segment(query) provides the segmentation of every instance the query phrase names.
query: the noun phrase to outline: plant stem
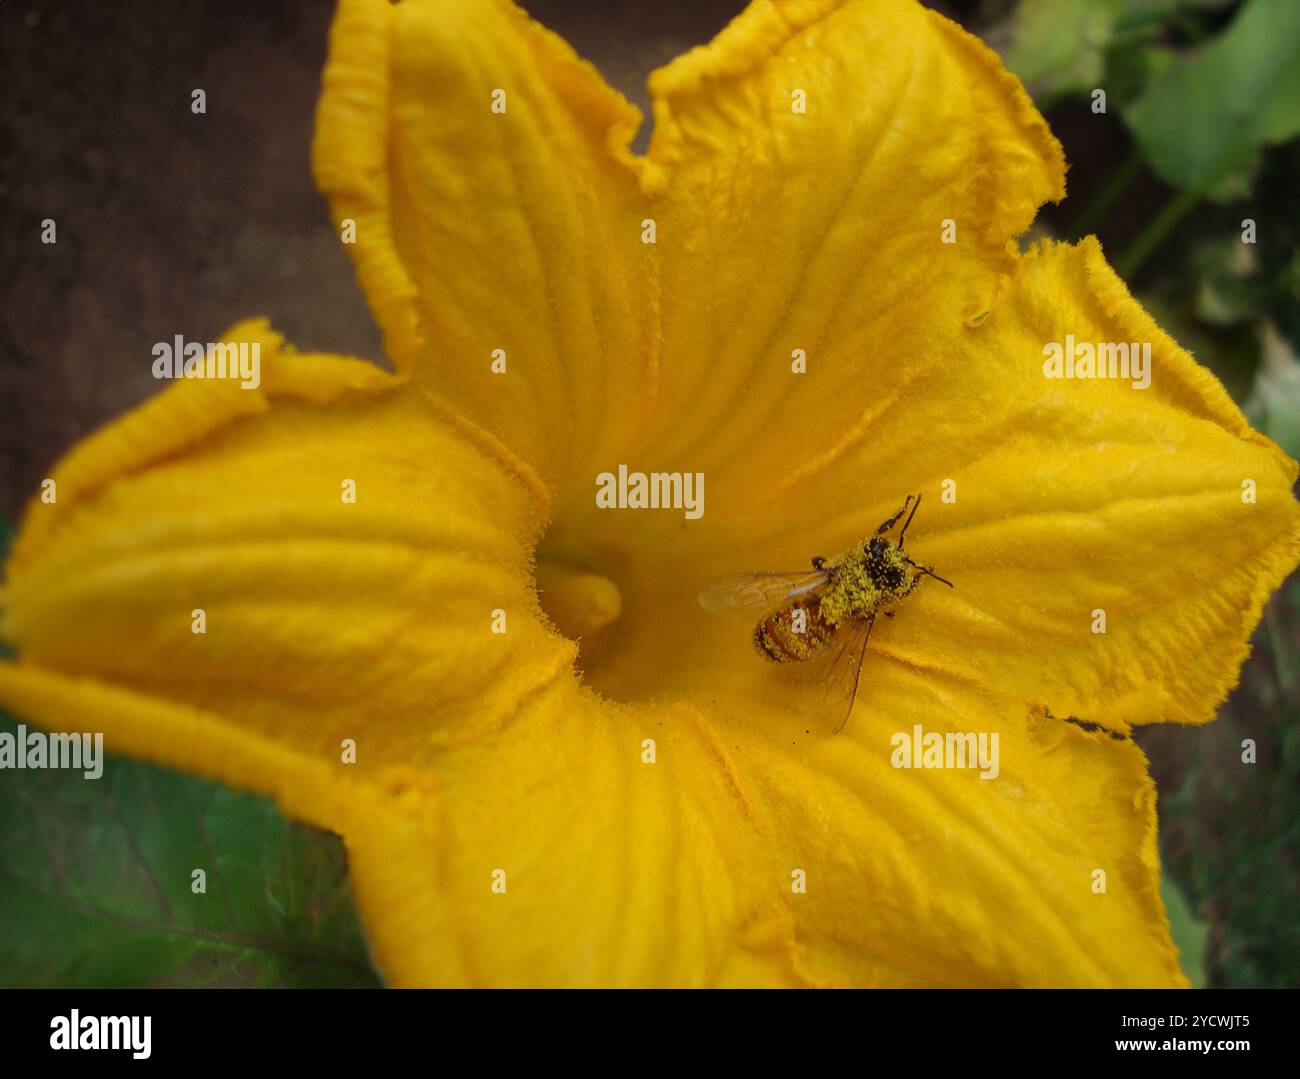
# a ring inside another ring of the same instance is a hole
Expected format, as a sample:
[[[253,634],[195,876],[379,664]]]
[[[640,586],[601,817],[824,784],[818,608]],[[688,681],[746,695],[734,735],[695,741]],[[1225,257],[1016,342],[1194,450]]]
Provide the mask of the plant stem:
[[[1149,222],[1133,241],[1118,262],[1117,266],[1120,276],[1128,280],[1136,276],[1151,254],[1163,241],[1176,224],[1201,201],[1201,192],[1196,190],[1184,190],[1165,205],[1158,215]]]
[[[1070,228],[1068,234],[1075,243],[1094,229],[1098,221],[1102,219],[1120,197],[1131,185],[1141,173],[1143,166],[1142,156],[1135,147],[1121,167],[1113,172]]]

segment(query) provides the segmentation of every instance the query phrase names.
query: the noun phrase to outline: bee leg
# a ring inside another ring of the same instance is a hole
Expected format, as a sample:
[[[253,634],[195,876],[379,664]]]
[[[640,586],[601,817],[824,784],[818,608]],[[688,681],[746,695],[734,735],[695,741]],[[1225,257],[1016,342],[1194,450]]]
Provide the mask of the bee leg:
[[[816,556],[811,559],[812,567],[816,570],[821,571],[825,569],[825,565],[826,559],[821,556]]]
[[[902,507],[893,515],[879,526],[874,534],[877,536],[882,535],[897,523],[907,511],[913,500],[912,496],[908,495]]]
[[[907,563],[912,566],[920,573],[931,577],[949,586],[950,588],[955,586],[951,582],[934,573],[932,568],[920,565],[907,558]]]

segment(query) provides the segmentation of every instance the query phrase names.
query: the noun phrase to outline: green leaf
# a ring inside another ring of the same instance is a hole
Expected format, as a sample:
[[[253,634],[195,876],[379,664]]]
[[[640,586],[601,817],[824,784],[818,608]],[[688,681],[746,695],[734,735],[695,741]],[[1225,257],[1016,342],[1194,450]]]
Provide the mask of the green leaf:
[[[193,986],[378,986],[351,899],[344,852],[338,838],[285,820],[269,800],[137,762],[108,758],[101,779],[86,779],[80,770],[6,770],[0,788],[0,965],[6,985],[46,987]],[[199,868],[206,873],[206,893],[192,891],[192,873]],[[17,724],[5,717],[0,729],[17,734]]]
[[[1171,185],[1220,199],[1239,196],[1248,190],[1241,177],[1252,168],[1262,146],[1287,140],[1300,133],[1300,4],[1290,0],[1251,0],[1238,14],[1229,27],[1196,55],[1182,58],[1154,78],[1138,101],[1123,116],[1154,172]]]
[[[1183,9],[1211,9],[1227,7],[1236,0],[1121,0],[1118,17],[1121,27],[1147,22],[1165,22]]]
[[[1007,65],[1026,85],[1041,107],[1047,100],[1076,91],[1087,91],[1101,86],[1105,50],[1111,36],[1117,0],[1021,0],[1016,11],[1014,40],[1006,55]]]
[[[1167,873],[1161,873],[1162,896],[1170,923],[1172,938],[1180,953],[1180,963],[1189,982],[1196,988],[1203,988],[1206,984],[1205,956],[1208,932],[1206,924],[1195,915],[1180,889]]]

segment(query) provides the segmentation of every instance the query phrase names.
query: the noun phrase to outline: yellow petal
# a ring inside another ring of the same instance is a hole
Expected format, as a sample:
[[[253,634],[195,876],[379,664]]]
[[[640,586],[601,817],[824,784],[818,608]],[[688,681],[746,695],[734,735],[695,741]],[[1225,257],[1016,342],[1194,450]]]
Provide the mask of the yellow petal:
[[[21,647],[22,665],[104,682],[222,717],[224,722],[340,771],[343,739],[357,741],[357,770],[424,759],[440,743],[456,741],[503,720],[536,686],[568,670],[574,647],[541,626],[531,582],[530,553],[545,512],[545,494],[479,431],[441,421],[422,393],[358,361],[294,354],[261,324],[245,324],[229,336],[261,347],[262,387],[251,391],[225,381],[182,381],[78,446],[54,472],[58,502],[32,502],[8,564],[3,634]],[[174,766],[203,768],[203,744],[177,738],[160,750]],[[494,611],[501,611],[508,632],[493,633]]]
[[[568,676],[542,686],[504,727],[470,743],[441,746],[418,766],[376,761],[369,728],[359,719],[358,764],[340,771],[336,754],[312,755],[272,735],[251,734],[240,721],[169,699],[35,666],[0,663],[0,705],[52,730],[104,730],[108,749],[175,766],[276,797],[288,813],[341,833],[347,846],[354,889],[377,964],[391,985],[613,985],[810,984],[810,975],[800,969],[789,912],[781,907],[768,851],[714,733],[688,708],[629,711],[599,701]]]
[[[377,956],[390,983],[404,985],[704,986],[718,984],[808,985],[811,977],[799,967],[790,915],[781,903],[775,866],[740,779],[729,770],[719,737],[690,708],[669,706],[632,710],[599,701],[571,681],[559,680],[543,690],[511,724],[491,736],[440,755],[427,773],[412,778],[411,812],[401,817],[360,804],[345,826],[354,878]]]
[[[1028,713],[908,674],[879,656],[851,739],[785,739],[764,687],[745,676],[752,711],[735,711],[736,686],[712,720],[687,704],[626,708],[600,703],[570,677],[566,645],[544,636],[527,604],[498,641],[458,582],[490,592],[475,554],[510,565],[512,544],[531,529],[527,488],[463,436],[443,431],[416,392],[343,360],[291,356],[265,331],[242,331],[264,345],[265,407],[241,412],[219,383],[183,383],[87,443],[55,474],[66,499],[34,512],[11,565],[6,631],[23,646],[22,664],[0,666],[0,702],[53,727],[90,723],[107,731],[109,746],[275,794],[290,811],[343,833],[379,963],[394,984],[1116,984],[1176,981],[1155,898],[1150,789],[1135,750],[1061,728],[1043,736]],[[996,786],[964,773],[891,773],[883,736],[908,723],[999,732],[1007,747]],[[310,402],[289,390],[301,361],[319,382]],[[339,738],[358,739],[355,770],[339,764]],[[189,634],[193,606],[204,606],[209,633]],[[357,503],[343,503],[335,485],[356,477]],[[482,649],[499,645],[511,663],[496,669]],[[796,868],[808,874],[807,894],[789,889]],[[1096,868],[1109,878],[1103,898],[1091,891]],[[550,675],[537,669],[548,652],[560,658]],[[500,595],[521,588],[501,570]],[[449,651],[456,673],[436,667]],[[184,419],[207,416],[202,433]]]
[[[753,799],[773,816],[772,847],[788,876],[796,867],[806,873],[806,893],[788,896],[807,969],[833,983],[907,986],[1183,986],[1159,893],[1154,789],[1140,749],[1103,731],[1091,732],[1003,698],[877,654],[863,668],[865,694],[846,733],[832,738],[797,724],[779,741],[766,726],[747,738],[734,735],[736,769],[753,780]],[[962,749],[986,750],[983,769],[954,755],[934,757],[948,767],[898,767],[925,758],[912,748],[919,738],[976,737]]]
[[[654,300],[647,247],[641,243],[640,166],[625,149],[640,120],[638,111],[613,91],[562,41],[507,2],[405,3],[395,8],[384,0],[343,0],[333,28],[314,151],[315,174],[340,228],[354,221],[356,243],[349,246],[395,365],[499,438],[547,481],[577,471],[589,483],[591,456],[635,435],[635,417],[654,396]],[[629,400],[614,395],[611,385],[633,392]]]
[[[1153,323],[1110,269],[1094,240],[1076,247],[1048,246],[1027,258],[988,320],[962,336],[963,356],[949,367],[962,386],[942,377],[908,420],[933,436],[906,462],[890,454],[879,464],[910,487],[940,495],[942,478],[954,480],[957,502],[947,505],[935,496],[916,519],[915,558],[941,569],[958,587],[943,597],[929,591],[923,618],[900,619],[890,646],[904,659],[944,668],[981,684],[1002,686],[1055,711],[1116,724],[1208,721],[1237,679],[1266,599],[1300,560],[1300,509],[1292,495],[1298,467],[1270,441],[1250,428],[1219,382]],[[1043,372],[1043,345],[1065,342],[1069,334],[1078,342],[1151,344],[1150,386],[1137,390],[1132,379],[1047,379]]]
[[[354,360],[295,354],[261,323],[247,323],[227,337],[260,347],[262,386],[254,391],[219,381],[183,381],[80,444],[55,470],[56,503],[32,502],[7,567],[4,636],[21,651],[18,661],[0,663],[0,706],[53,730],[103,730],[106,747],[274,796],[286,811],[343,835],[378,964],[393,984],[709,984],[716,981],[799,983],[790,919],[770,890],[751,888],[767,858],[711,731],[688,709],[620,710],[580,687],[571,667],[576,648],[544,627],[527,561],[546,508],[545,493],[503,448],[470,424],[439,415],[421,390]],[[589,577],[556,579],[581,615],[584,592],[611,601]],[[499,899],[490,889],[495,868],[506,871],[507,893]],[[661,764],[642,763],[652,738]]]
[[[853,739],[800,739],[791,751],[758,682],[751,719],[725,703],[715,718],[686,702],[628,708],[601,702],[571,677],[571,647],[542,630],[515,560],[536,526],[534,494],[471,429],[453,430],[430,414],[421,393],[352,361],[292,354],[262,326],[247,325],[229,335],[262,346],[263,391],[241,391],[222,383],[185,382],[96,435],[55,471],[61,501],[33,506],[9,567],[5,633],[22,647],[20,663],[0,665],[0,704],[49,727],[105,729],[109,747],[276,795],[285,809],[343,834],[378,962],[393,984],[787,984],[1114,983],[1171,979],[1152,882],[1150,791],[1134,751],[1062,731],[1066,749],[1024,733],[1031,717],[884,667],[873,700],[888,711],[859,718]],[[1003,777],[991,786],[966,774],[893,774],[867,735],[913,719],[929,723],[945,709],[1004,737]],[[507,634],[491,634],[488,595],[511,614]],[[1094,899],[1091,869],[1107,871],[1110,898]],[[998,930],[1009,908],[1021,928],[1013,944]],[[340,741],[357,739],[357,764],[341,764]],[[790,891],[793,869],[808,873],[808,893]],[[207,633],[191,633],[193,609],[205,610]],[[341,500],[342,480],[356,480],[356,503]],[[953,879],[970,887],[947,901]],[[1137,942],[1150,962],[1127,959]]]
[[[749,504],[727,506],[724,483],[709,475],[710,502],[702,520],[690,523],[690,557],[681,553],[679,515],[643,514],[632,543],[625,517],[594,512],[571,528],[597,549],[622,545],[632,552],[622,581],[625,631],[587,672],[590,682],[620,700],[670,692],[698,692],[721,669],[756,667],[746,625],[708,615],[695,602],[701,583],[721,574],[753,570],[788,571],[806,568],[812,555],[833,556],[871,532],[914,492],[925,498],[906,536],[911,556],[955,583],[951,590],[929,580],[873,631],[871,646],[919,669],[950,675],[992,693],[1012,693],[1027,706],[1119,726],[1162,721],[1204,723],[1236,681],[1265,600],[1300,560],[1300,510],[1291,493],[1297,465],[1250,427],[1217,381],[1150,320],[1107,266],[1094,240],[1076,247],[1051,244],[1023,259],[989,316],[977,327],[932,327],[929,366],[872,416],[868,436],[850,439],[815,469],[733,480],[751,493]],[[1070,336],[1085,342],[1151,342],[1150,387],[1136,390],[1131,379],[1050,379],[1043,376],[1043,346]],[[669,620],[679,631],[665,636],[655,618]],[[639,674],[654,669],[653,686]]]
[[[657,439],[645,452],[655,466],[706,471],[718,506],[733,506],[759,488],[788,479],[869,430],[872,418],[935,360],[920,344],[923,332],[935,324],[956,326],[988,309],[1014,260],[1013,238],[1027,227],[1040,203],[1064,195],[1062,153],[1019,84],[978,40],[911,0],[754,3],[709,46],[694,50],[651,77],[656,122],[649,156],[667,177],[657,207],[665,357]]]
[[[707,718],[688,705],[623,708],[598,703],[563,681],[553,684],[501,733],[439,756],[403,816],[355,803],[346,831],[358,889],[385,974],[397,984],[580,985],[1170,986],[1183,984],[1159,896],[1153,787],[1137,747],[957,685],[910,672],[895,662],[875,660],[871,708],[860,709],[852,738],[806,737],[802,727],[777,732],[726,707]],[[892,737],[915,724],[940,735],[965,732],[998,737],[997,778],[981,779],[977,770],[904,770],[891,767]],[[750,707],[765,718],[771,709],[755,694]]]

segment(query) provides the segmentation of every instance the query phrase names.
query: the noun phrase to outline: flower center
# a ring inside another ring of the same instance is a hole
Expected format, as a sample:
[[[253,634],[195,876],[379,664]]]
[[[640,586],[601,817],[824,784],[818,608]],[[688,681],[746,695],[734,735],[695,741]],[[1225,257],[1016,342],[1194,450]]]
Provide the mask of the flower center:
[[[580,665],[585,669],[604,648],[612,625],[617,621],[623,609],[622,596],[616,584],[608,577],[547,558],[544,553],[539,551],[537,569],[537,587],[542,608],[561,635],[580,643]]]

